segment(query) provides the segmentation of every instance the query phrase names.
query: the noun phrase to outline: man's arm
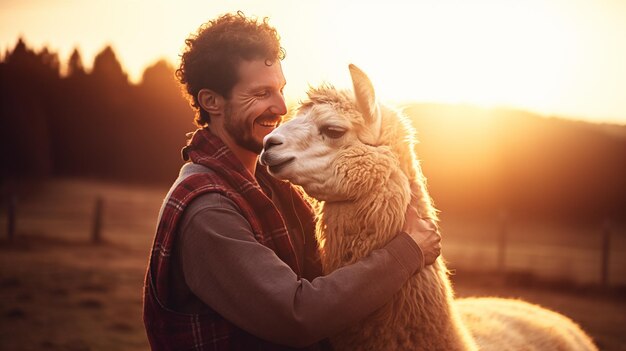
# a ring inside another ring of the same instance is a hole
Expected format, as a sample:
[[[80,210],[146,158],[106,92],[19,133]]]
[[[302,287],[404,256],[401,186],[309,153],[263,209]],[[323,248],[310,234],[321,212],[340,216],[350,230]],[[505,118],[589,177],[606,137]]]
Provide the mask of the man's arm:
[[[279,259],[274,252],[256,241],[248,223],[231,200],[219,194],[206,194],[195,200],[185,212],[181,225],[180,239],[183,270],[186,283],[197,297],[231,322],[254,335],[270,341],[295,347],[306,346],[324,338],[335,334],[365,317],[389,301],[411,275],[421,268],[423,257],[418,245],[406,234],[397,235],[385,248],[373,251],[369,256],[352,265],[341,268],[325,276],[309,281],[298,278],[291,268]]]

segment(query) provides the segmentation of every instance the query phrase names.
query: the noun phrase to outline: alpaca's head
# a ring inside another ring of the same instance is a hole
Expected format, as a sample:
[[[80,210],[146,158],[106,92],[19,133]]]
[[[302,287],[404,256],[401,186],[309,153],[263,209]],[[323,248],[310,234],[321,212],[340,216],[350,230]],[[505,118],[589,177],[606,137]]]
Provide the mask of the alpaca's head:
[[[338,90],[328,85],[311,89],[308,93],[308,100],[302,103],[295,116],[265,137],[261,163],[267,166],[272,175],[301,186],[311,196],[323,201],[334,201],[353,200],[365,193],[383,185],[389,178],[393,170],[401,169],[408,179],[415,179],[415,169],[413,148],[415,141],[413,128],[401,114],[377,103],[373,86],[368,76],[353,64],[349,68],[355,92]]]

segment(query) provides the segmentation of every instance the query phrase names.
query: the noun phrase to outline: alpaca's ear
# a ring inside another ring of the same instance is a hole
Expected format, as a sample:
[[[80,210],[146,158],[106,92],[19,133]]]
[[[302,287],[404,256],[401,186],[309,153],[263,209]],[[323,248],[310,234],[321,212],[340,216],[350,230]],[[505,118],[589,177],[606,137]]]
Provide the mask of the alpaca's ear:
[[[371,143],[376,144],[380,135],[381,123],[381,119],[380,110],[377,102],[373,85],[367,75],[355,65],[351,64],[350,63],[349,68],[351,76],[358,108],[373,133]]]

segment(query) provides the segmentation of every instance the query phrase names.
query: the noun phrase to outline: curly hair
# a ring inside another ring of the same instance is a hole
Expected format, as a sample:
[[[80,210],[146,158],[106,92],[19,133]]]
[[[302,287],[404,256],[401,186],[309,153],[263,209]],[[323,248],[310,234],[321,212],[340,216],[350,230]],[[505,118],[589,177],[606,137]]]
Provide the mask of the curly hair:
[[[185,40],[186,47],[182,53],[180,66],[176,71],[176,77],[185,89],[191,106],[196,110],[195,123],[201,127],[206,126],[210,121],[210,116],[208,112],[201,108],[198,102],[198,92],[202,89],[210,89],[229,100],[233,87],[238,81],[238,65],[243,60],[266,59],[266,64],[270,65],[278,60],[284,59],[285,51],[280,45],[280,38],[275,28],[269,25],[267,16],[261,22],[254,18],[248,18],[240,11],[223,15],[202,25],[197,32]]]

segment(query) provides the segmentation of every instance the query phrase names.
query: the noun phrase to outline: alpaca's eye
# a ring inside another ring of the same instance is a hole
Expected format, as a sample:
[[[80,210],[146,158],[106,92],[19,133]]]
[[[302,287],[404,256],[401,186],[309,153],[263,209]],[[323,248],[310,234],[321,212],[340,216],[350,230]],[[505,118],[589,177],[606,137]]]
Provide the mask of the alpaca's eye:
[[[347,131],[346,129],[340,127],[332,126],[325,126],[320,129],[320,132],[324,135],[330,138],[335,139],[341,138]]]

